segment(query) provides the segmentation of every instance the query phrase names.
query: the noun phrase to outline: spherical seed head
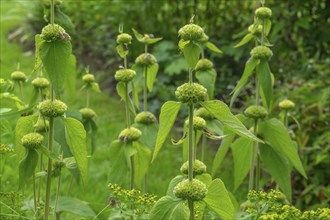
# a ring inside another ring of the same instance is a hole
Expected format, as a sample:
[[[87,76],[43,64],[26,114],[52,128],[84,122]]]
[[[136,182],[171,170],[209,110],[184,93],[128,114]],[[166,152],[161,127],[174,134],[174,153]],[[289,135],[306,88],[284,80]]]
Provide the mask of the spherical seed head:
[[[256,59],[268,59],[272,57],[273,55],[272,51],[267,47],[265,46],[257,46],[255,47],[254,47],[250,53],[253,58]]]
[[[209,70],[213,68],[213,64],[210,60],[206,59],[200,59],[196,65],[195,70],[198,71],[205,71]]]
[[[39,110],[42,116],[50,118],[53,118],[61,116],[65,113],[67,109],[67,105],[61,101],[57,100],[52,100],[54,101],[49,100],[45,100],[39,104]]]
[[[124,142],[129,142],[136,141],[141,137],[142,133],[139,129],[132,127],[131,128],[127,128],[121,131],[119,135],[119,139]]]
[[[135,120],[136,123],[147,124],[152,124],[157,122],[157,120],[155,116],[151,112],[147,112],[146,111],[142,112],[136,115]]]
[[[43,28],[40,36],[43,40],[48,41],[64,40],[69,41],[71,38],[61,26],[57,24],[51,25],[53,24],[49,24]]]
[[[82,78],[85,83],[91,83],[95,82],[95,78],[93,74],[85,74]]]
[[[204,119],[205,120],[209,120],[214,119],[214,117],[208,110],[203,107],[199,108],[195,113],[195,116],[198,116]]]
[[[130,81],[135,77],[136,73],[134,70],[130,69],[121,69],[117,71],[116,70],[115,77],[115,78],[117,81],[128,82]]]
[[[204,36],[204,32],[202,28],[199,26],[195,24],[188,24],[184,26],[178,31],[179,36],[184,40],[187,40],[198,41],[202,40]]]
[[[295,103],[287,99],[284,100],[279,103],[279,105],[280,109],[285,110],[289,110],[294,108],[295,107]]]
[[[193,128],[196,130],[203,130],[206,126],[206,121],[202,118],[198,116],[194,116],[193,119]],[[189,120],[186,120],[185,123],[186,126],[188,126],[189,122]]]
[[[79,110],[81,114],[83,119],[91,119],[97,116],[96,115],[96,114],[94,110],[90,108],[83,108]]]
[[[29,149],[35,149],[39,148],[42,144],[44,139],[42,135],[38,133],[30,133],[25,135],[24,135],[21,140],[23,146]]]
[[[264,107],[260,106],[253,105],[253,106],[248,107],[244,112],[247,117],[255,119],[261,119],[265,118],[268,114],[267,110]]]
[[[263,29],[262,25],[258,24],[260,25],[253,25],[255,24],[251,25],[248,27],[248,30],[251,34],[256,35],[260,35],[262,33],[262,29]]]
[[[56,159],[58,160],[54,160],[53,163],[53,167],[56,168],[61,168],[65,167],[65,163],[63,161]]]
[[[50,83],[49,82],[46,78],[42,77],[39,77],[35,78],[32,82],[32,84],[35,88],[40,89],[44,89],[48,87]]]
[[[206,195],[208,191],[206,186],[204,183],[197,179],[192,179],[194,180],[190,181],[188,179],[182,181],[176,185],[173,192],[176,197],[186,200],[191,201],[201,201]]]
[[[25,82],[26,80],[26,76],[23,72],[19,71],[16,71],[11,74],[11,79],[15,82]]]
[[[136,58],[135,63],[145,66],[149,66],[152,65],[157,62],[156,57],[149,53],[144,53],[140,55]]]
[[[270,8],[266,7],[261,7],[257,9],[256,8],[255,15],[256,17],[260,19],[267,19],[271,18],[272,14],[272,12]]]
[[[200,160],[196,160],[194,161],[193,170],[193,174],[195,175],[199,175],[205,173],[207,168],[205,164],[201,161]],[[189,161],[186,161],[181,167],[180,169],[181,173],[185,174],[187,175],[188,173]]]
[[[201,85],[197,83],[185,83],[177,88],[175,95],[178,100],[183,103],[197,103],[205,100],[207,96],[207,89],[205,88]]]
[[[128,34],[124,33],[122,33],[118,35],[117,38],[116,42],[119,44],[124,44],[128,45],[126,44],[131,44],[132,38],[132,36]]]
[[[49,122],[46,120],[39,118],[37,122],[36,121],[36,125],[35,123],[33,127],[37,133],[38,131],[39,133],[44,132],[48,129],[49,125]]]

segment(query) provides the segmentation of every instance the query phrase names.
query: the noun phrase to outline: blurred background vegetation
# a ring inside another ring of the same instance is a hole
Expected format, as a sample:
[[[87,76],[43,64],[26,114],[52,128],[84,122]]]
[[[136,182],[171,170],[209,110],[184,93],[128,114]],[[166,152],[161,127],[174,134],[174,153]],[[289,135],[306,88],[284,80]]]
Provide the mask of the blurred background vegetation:
[[[214,62],[217,73],[215,97],[229,103],[229,94],[242,74],[245,64],[253,45],[236,49],[232,48],[247,32],[248,26],[253,23],[254,10],[259,6],[260,1],[252,0],[231,1],[227,0],[161,0],[157,1],[147,0],[142,1],[100,0],[96,1],[76,0],[68,0],[56,6],[56,22],[62,25],[72,37],[73,49],[78,61],[78,79],[84,72],[84,67],[89,66],[106,95],[102,95],[92,101],[99,115],[109,115],[99,120],[100,131],[99,140],[101,153],[96,155],[95,161],[101,161],[111,140],[117,136],[120,129],[120,121],[109,118],[121,107],[110,107],[109,101],[114,106],[119,105],[115,89],[114,74],[121,62],[115,49],[119,23],[124,23],[124,31],[133,35],[131,27],[143,33],[152,34],[156,37],[163,37],[162,41],[151,48],[160,65],[155,88],[149,96],[150,110],[158,113],[161,105],[167,100],[174,100],[174,91],[186,78],[187,70],[185,62],[177,47],[178,37],[177,31],[195,15],[195,23],[203,27],[210,38],[223,52],[220,56],[206,52],[206,56]],[[330,133],[329,129],[330,117],[329,102],[330,70],[330,1],[326,0],[307,1],[303,0],[289,1],[267,0],[265,5],[273,10],[272,27],[269,39],[273,45],[272,49],[274,54],[270,63],[271,69],[275,76],[275,104],[286,97],[297,103],[293,115],[300,124],[291,121],[290,128],[299,145],[299,151],[310,179],[306,180],[297,175],[293,175],[294,191],[294,201],[299,209],[307,209],[323,206],[329,206],[330,160]],[[47,0],[16,1],[1,1],[1,78],[9,78],[11,72],[15,70],[17,61],[21,63],[21,68],[28,74],[33,68],[34,35],[41,32],[42,27],[48,23],[49,5]],[[167,148],[164,152],[165,157],[152,170],[155,181],[162,184],[149,190],[159,195],[163,194],[171,177],[178,173],[178,167],[182,161],[175,157],[179,149]],[[239,113],[247,106],[253,96],[253,91],[248,87],[237,101],[233,111]],[[129,66],[133,64],[136,57],[143,52],[143,45],[135,41],[130,45]],[[222,169],[219,174],[225,181],[230,190],[232,187],[230,170]],[[91,175],[105,181],[97,186],[106,188],[106,174]],[[103,169],[108,162],[94,163]],[[160,169],[165,176],[156,177]],[[91,172],[99,172],[96,165]],[[170,170],[163,173],[165,165]],[[79,100],[72,104],[79,106]],[[229,160],[225,165],[232,166]],[[23,49],[11,49],[19,46]],[[95,199],[100,199],[96,192]],[[241,192],[242,199],[246,196]],[[214,154],[211,149],[210,155]]]

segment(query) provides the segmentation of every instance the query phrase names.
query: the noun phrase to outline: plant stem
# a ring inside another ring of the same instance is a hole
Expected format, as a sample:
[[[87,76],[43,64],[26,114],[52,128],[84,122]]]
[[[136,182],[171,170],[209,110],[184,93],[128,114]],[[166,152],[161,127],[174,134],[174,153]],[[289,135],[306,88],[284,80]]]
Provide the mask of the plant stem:
[[[194,107],[193,104],[190,104],[189,107],[189,120],[188,137],[188,143],[189,149],[188,154],[189,162],[188,160],[189,165],[188,170],[188,175],[189,181],[192,181],[193,177],[193,165],[194,153],[193,144],[194,146],[193,139],[193,111]]]
[[[35,215],[36,219],[38,219],[38,215],[37,204],[37,196],[35,179],[35,175],[34,172],[32,177],[33,181],[33,191],[34,207]]]
[[[110,204],[109,204],[103,208],[93,219],[94,220],[96,220],[98,216],[110,206]]]
[[[249,173],[249,190],[255,189],[254,188],[254,180],[255,164],[255,159],[257,151],[257,146],[259,145],[255,144],[253,145],[252,154],[252,158],[251,165]],[[255,120],[254,129],[254,130],[253,134],[256,135],[257,129],[257,121],[259,120]]]
[[[55,18],[54,5],[54,0],[50,0],[51,2],[51,10],[50,14],[51,18],[51,24],[54,25],[54,18],[55,20],[54,16]]]
[[[18,82],[18,86],[19,86],[19,92],[22,100],[22,99],[23,103],[26,103],[24,102],[24,95],[22,90],[22,85],[21,82]],[[25,105],[25,104],[24,105]]]
[[[125,85],[125,102],[126,118],[127,128],[130,128],[130,119],[129,106],[129,102],[128,87],[128,82],[126,82]]]
[[[88,88],[86,96],[86,106],[88,109],[90,102],[90,92]]]
[[[42,178],[40,176],[38,185],[37,200],[37,204],[41,203],[40,202],[41,192],[42,181]],[[41,153],[40,158],[40,167],[39,171],[42,172],[43,168],[43,153]]]
[[[202,139],[201,152],[201,161],[204,162],[205,153],[205,149],[206,139],[205,135],[202,135]]]
[[[56,195],[55,203],[54,208],[54,217],[55,219],[59,219],[60,215],[59,217],[59,213],[56,212],[57,205],[60,194],[61,180],[61,169],[60,167],[59,172],[58,181]]]
[[[45,210],[44,219],[47,220],[48,220],[50,200],[51,179],[52,173],[51,175],[52,169],[52,160],[49,156],[48,161],[47,175],[46,190],[46,195],[45,206]],[[49,152],[52,152],[52,149],[54,137],[54,120],[55,119],[51,118],[49,120],[49,129],[48,144],[48,148]],[[51,95],[53,92],[54,91],[51,91]],[[53,98],[53,95],[50,96]]]
[[[144,69],[144,98],[143,96],[144,104],[144,110],[146,113],[147,109],[147,66],[145,66]]]
[[[288,112],[289,111],[285,110],[284,117],[284,124],[287,129],[288,127]]]
[[[74,178],[72,174],[70,177],[70,180],[68,189],[67,196],[70,194],[73,183],[73,178]]]
[[[125,56],[124,59],[124,68],[127,69],[127,56]]]
[[[193,69],[189,68],[189,84],[192,84],[193,83],[192,70]]]
[[[188,200],[188,206],[190,211],[190,215],[189,220],[194,220],[194,202],[190,200]]]
[[[198,130],[194,129],[194,138],[193,143],[194,143],[193,147],[194,151],[193,149],[194,155],[193,156],[194,162],[196,160],[197,150],[197,131]]]
[[[134,159],[134,155],[130,157],[131,167],[131,174],[130,185],[130,189],[134,189],[134,185],[135,179],[134,180],[135,172]]]
[[[260,181],[261,165],[260,154],[259,143],[257,142],[255,143],[256,145],[257,160],[256,165],[256,179],[255,184],[256,182],[255,190],[261,190],[259,189],[260,185]]]

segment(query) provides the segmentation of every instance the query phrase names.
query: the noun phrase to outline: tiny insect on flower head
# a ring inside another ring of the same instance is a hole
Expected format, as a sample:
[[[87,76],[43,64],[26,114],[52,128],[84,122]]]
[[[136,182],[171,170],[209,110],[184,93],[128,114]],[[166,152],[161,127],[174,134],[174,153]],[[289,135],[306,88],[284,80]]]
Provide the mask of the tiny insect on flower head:
[[[121,131],[119,135],[119,140],[121,140],[123,142],[129,142],[136,141],[141,137],[142,133],[139,129],[132,127],[128,128],[127,128]]]
[[[207,98],[207,89],[201,85],[197,83],[185,83],[177,88],[175,95],[178,100],[183,103],[197,103],[203,101]]]
[[[131,44],[132,38],[132,36],[126,33],[122,33],[118,35],[116,41],[118,44],[123,44],[128,45],[126,44]]]
[[[19,71],[13,71],[15,72],[11,73],[11,79],[15,82],[25,82],[26,80],[26,76],[23,72]]]
[[[268,114],[267,110],[264,107],[260,106],[253,105],[249,107],[244,111],[244,113],[245,115],[250,118],[257,119],[261,119],[265,118]]]
[[[260,19],[267,19],[271,18],[272,14],[272,12],[270,8],[266,7],[261,7],[257,9],[256,8],[255,15],[256,17]]]
[[[204,38],[205,38],[203,29],[199,26],[195,24],[188,24],[179,29],[178,33],[180,37],[184,40],[200,41],[201,40]]]
[[[273,55],[272,51],[267,47],[265,46],[257,46],[253,48],[250,53],[253,58],[256,59],[268,59],[272,57]]]
[[[194,180],[190,181],[187,179],[186,179],[177,184],[174,189],[173,192],[175,196],[184,200],[193,201],[201,201],[206,195],[208,191],[206,186],[204,183],[197,179],[192,179]]]
[[[63,102],[59,100],[46,100],[42,102],[41,102],[38,107],[40,112],[42,116],[49,118],[53,118],[61,116],[65,113],[67,109],[67,105]]]
[[[142,112],[136,115],[135,120],[136,123],[147,124],[152,124],[157,122],[157,120],[155,116],[155,115],[150,112],[145,111],[143,112]]]
[[[40,37],[44,40],[50,42],[60,40],[70,41],[71,39],[70,35],[66,33],[66,31],[60,25],[56,24],[52,25],[53,24],[49,24],[43,28]]]
[[[197,71],[205,71],[209,70],[213,68],[213,64],[212,61],[211,61],[207,59],[200,59],[197,63],[195,69]]]
[[[199,175],[205,173],[207,168],[205,164],[201,161],[199,160],[195,160],[193,166],[193,174],[195,175]],[[189,163],[187,160],[181,167],[180,169],[181,173],[186,174],[187,176],[188,172]]]
[[[46,78],[42,77],[38,77],[36,78],[32,81],[32,85],[37,89],[43,89],[47,88],[50,84],[48,80]]]
[[[134,70],[130,69],[119,69],[121,70],[116,71],[115,75],[115,79],[118,81],[127,82],[129,82],[135,77],[136,73]]]
[[[43,138],[44,139],[42,135],[38,133],[30,133],[25,135],[24,135],[21,140],[22,144],[25,148],[31,149],[35,149],[40,148],[43,142]]]

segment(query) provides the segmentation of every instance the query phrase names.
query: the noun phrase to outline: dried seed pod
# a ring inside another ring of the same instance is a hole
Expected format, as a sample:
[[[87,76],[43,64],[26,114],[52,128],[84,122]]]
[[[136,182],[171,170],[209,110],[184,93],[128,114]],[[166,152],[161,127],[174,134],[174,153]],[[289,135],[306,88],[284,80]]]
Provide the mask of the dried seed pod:
[[[197,41],[203,40],[203,38],[205,38],[203,29],[199,26],[195,24],[188,24],[179,29],[178,33],[180,37],[184,40],[188,40]]]
[[[132,38],[132,36],[128,34],[124,33],[120,34],[117,36],[116,42],[119,44],[123,44],[128,45],[126,44],[131,44]]]
[[[201,161],[200,160],[196,160],[194,161],[193,170],[193,174],[195,175],[199,175],[205,173],[207,168],[205,164]],[[189,161],[186,161],[181,167],[180,169],[181,173],[185,174],[187,175],[188,173]]]
[[[271,18],[272,14],[272,12],[270,8],[266,7],[261,7],[257,9],[256,8],[255,15],[256,17],[260,19],[267,19]]]
[[[257,119],[261,119],[265,118],[268,114],[267,110],[264,107],[260,106],[253,105],[249,107],[244,111],[244,113],[245,115],[250,118]]]
[[[96,115],[96,114],[94,110],[90,108],[83,108],[79,110],[81,114],[83,119],[91,119],[97,116]]]
[[[65,113],[67,109],[67,105],[63,102],[58,100],[46,100],[42,102],[41,102],[38,107],[40,112],[42,116],[50,118],[53,118],[61,116]]]
[[[208,191],[206,186],[204,183],[197,179],[193,179],[192,181],[186,180],[181,181],[181,182],[176,185],[173,192],[176,197],[186,200],[191,201],[201,201],[206,195]]]
[[[289,110],[294,108],[295,107],[295,103],[287,99],[284,100],[279,103],[279,105],[280,109],[285,110]]]
[[[38,77],[36,78],[32,81],[32,85],[37,89],[43,89],[47,88],[50,84],[48,80],[46,78],[42,77]]]
[[[206,59],[200,59],[196,65],[195,70],[198,71],[205,71],[209,70],[213,68],[213,64],[210,60]]]
[[[145,112],[142,112],[136,115],[135,120],[136,123],[147,124],[152,124],[157,122],[157,120],[155,116],[150,112],[149,112],[143,111]]]
[[[124,142],[129,142],[136,141],[141,137],[142,133],[139,129],[132,127],[128,128],[127,128],[121,131],[119,135],[119,139]]]
[[[42,135],[38,133],[30,133],[25,135],[24,135],[21,140],[22,144],[25,148],[31,149],[35,149],[40,148],[43,142],[43,138],[44,139]]]
[[[127,82],[129,82],[135,77],[136,73],[134,70],[130,69],[119,69],[121,70],[116,71],[115,75],[115,79],[118,81]]]
[[[197,103],[203,101],[207,98],[207,89],[205,88],[201,85],[197,83],[185,83],[177,88],[175,95],[178,100],[183,103]]]
[[[250,53],[253,58],[256,59],[268,59],[272,57],[273,55],[272,51],[267,47],[265,46],[257,46],[253,48]]]
[[[137,57],[135,61],[136,64],[139,64],[145,66],[150,66],[157,62],[156,57],[149,53],[143,53]]]
[[[26,76],[23,72],[19,71],[13,71],[15,72],[11,73],[11,79],[15,82],[25,82],[26,80]]]

